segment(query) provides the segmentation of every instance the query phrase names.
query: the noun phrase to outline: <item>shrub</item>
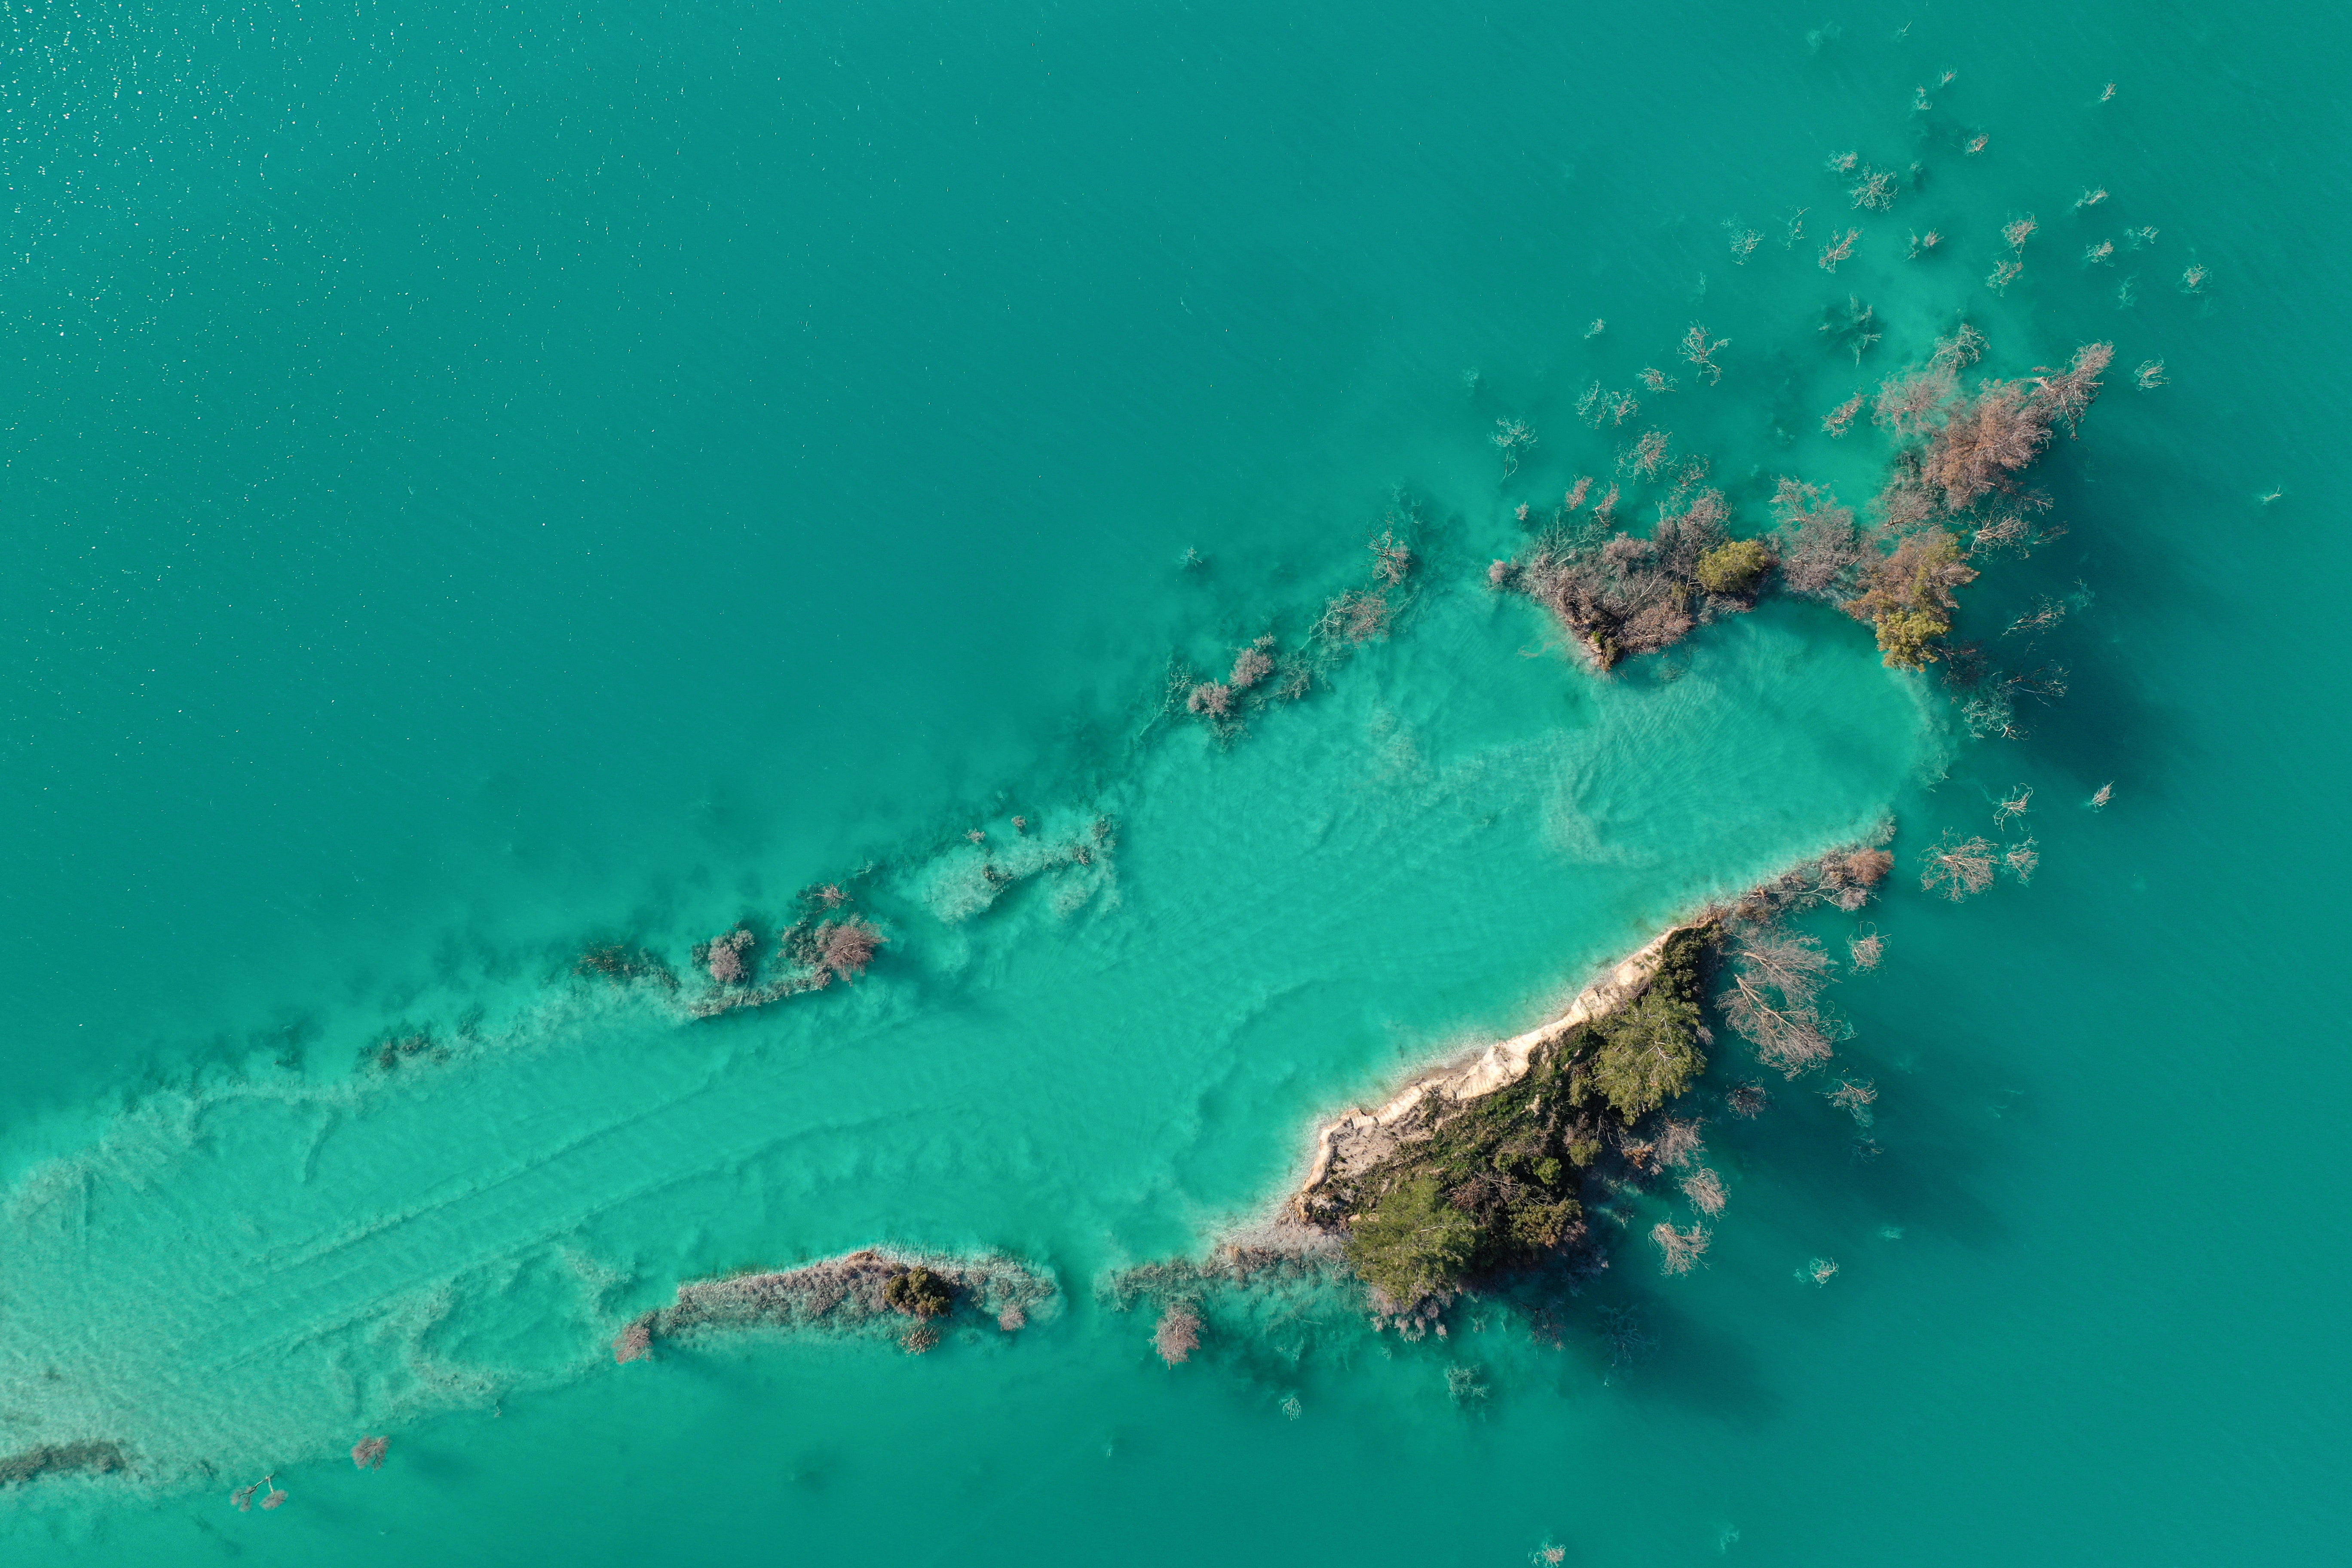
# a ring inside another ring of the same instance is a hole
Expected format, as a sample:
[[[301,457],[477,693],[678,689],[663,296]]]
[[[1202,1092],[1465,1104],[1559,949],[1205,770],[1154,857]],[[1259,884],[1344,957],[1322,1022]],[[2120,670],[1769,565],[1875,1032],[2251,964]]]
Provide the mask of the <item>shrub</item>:
[[[1697,559],[1695,576],[1701,587],[1711,594],[1732,597],[1748,596],[1771,561],[1769,550],[1759,540],[1732,540],[1706,552]]]
[[[1950,621],[1932,612],[1905,609],[1889,611],[1875,621],[1877,645],[1888,668],[1919,669],[1941,658],[1937,643],[1952,630]]]
[[[1943,530],[1935,529],[1912,536],[1869,571],[1866,590],[1843,606],[1850,615],[1874,622],[1878,645],[1888,667],[1919,669],[1943,657],[1937,643],[1953,629],[1949,613],[1957,605],[1953,590],[1975,579],[1977,573],[1963,562],[1958,538]]]
[[[951,1308],[956,1287],[950,1280],[926,1267],[918,1264],[893,1277],[884,1288],[884,1300],[891,1308],[923,1320],[944,1315]]]

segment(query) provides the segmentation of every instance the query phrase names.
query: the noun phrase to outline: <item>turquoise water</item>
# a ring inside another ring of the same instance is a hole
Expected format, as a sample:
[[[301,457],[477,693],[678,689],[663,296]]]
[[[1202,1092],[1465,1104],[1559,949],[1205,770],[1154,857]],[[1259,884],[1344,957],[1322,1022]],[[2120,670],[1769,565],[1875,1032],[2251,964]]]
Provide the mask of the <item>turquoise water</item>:
[[[2346,564],[2326,342],[2343,328],[2342,23],[2280,9],[1769,13],[901,6],[803,18],[769,9],[60,11],[12,17],[6,501],[6,975],[16,1005],[0,1066],[0,1453],[83,1436],[121,1440],[138,1473],[0,1494],[11,1562],[1165,1561],[1338,1552],[1381,1563],[1650,1562],[2332,1561],[2344,1525],[2340,1202],[2325,896],[2340,874],[2343,681],[2325,586]],[[1465,1308],[1453,1343],[1398,1344],[1323,1296],[1213,1313],[1202,1356],[1171,1372],[1094,1286],[1120,1265],[1191,1251],[1284,1191],[1317,1121],[1435,1054],[1528,1024],[1668,918],[1895,812],[1902,863],[2030,783],[2042,874],[1954,909],[1899,886],[1872,911],[1888,963],[1839,988],[1883,1154],[1802,1085],[1709,1138],[1733,1195],[1705,1272],[1668,1280],[1632,1239],[1549,1346],[1498,1307]],[[1862,629],[1821,607],[1780,604],[1600,681],[1483,568],[1623,437],[1577,421],[1580,391],[1660,364],[1684,382],[1649,405],[1757,526],[1780,472],[1867,495],[1883,447],[1817,434],[1821,413],[1917,353],[1965,307],[2011,374],[2099,337],[2170,377],[2144,393],[2125,374],[2042,471],[2069,537],[1978,585],[1966,630],[1988,637],[2039,592],[2095,595],[2048,645],[2074,688],[2021,742],[1969,741],[1936,686],[1882,669]],[[691,1277],[876,1243],[1016,1252],[1055,1272],[1060,1310],[913,1359],[886,1342],[709,1345],[615,1367],[612,1331]],[[873,862],[857,888],[892,941],[859,984],[702,1024],[566,971],[586,942],[627,938],[669,954]],[[1171,653],[1210,670],[1263,632],[1288,649],[1401,507],[1417,510],[1424,588],[1405,624],[1230,746],[1154,713]],[[1015,813],[1048,845],[1113,824],[1114,847],[992,897],[966,829],[1016,857]],[[1924,170],[1890,215],[1848,215],[1827,153]],[[446,1057],[384,1076],[353,1067],[371,1043],[429,1029]],[[1816,327],[1853,294],[1885,331],[1857,366]],[[2042,223],[2005,296],[1979,282],[2007,217]],[[1718,387],[1669,356],[1692,320],[1731,340]],[[1601,1309],[1636,1308],[1656,1350],[1612,1367]],[[1508,478],[1486,436],[1507,416],[1543,437]],[[1865,237],[1833,278],[1811,260],[1833,220]],[[226,1494],[268,1470],[289,1506],[239,1514]],[[1448,1365],[1483,1368],[1483,1406],[1448,1401]],[[2092,265],[2083,248],[2145,225],[2157,240]],[[1952,254],[1907,263],[1904,237],[1933,224]],[[371,1432],[394,1439],[381,1473],[342,1458]],[[1735,266],[1726,222],[1766,237]]]

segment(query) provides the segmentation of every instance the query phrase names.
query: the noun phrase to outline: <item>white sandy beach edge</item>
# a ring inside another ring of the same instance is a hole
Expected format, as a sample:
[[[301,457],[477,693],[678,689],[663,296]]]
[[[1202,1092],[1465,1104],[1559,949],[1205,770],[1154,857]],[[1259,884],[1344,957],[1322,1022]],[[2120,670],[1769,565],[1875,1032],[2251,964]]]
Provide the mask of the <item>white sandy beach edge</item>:
[[[1434,1094],[1456,1100],[1473,1100],[1516,1083],[1527,1074],[1534,1053],[1623,1005],[1654,977],[1669,939],[1685,926],[1671,926],[1580,993],[1559,1016],[1530,1030],[1489,1045],[1472,1056],[1412,1081],[1379,1109],[1356,1108],[1321,1128],[1316,1135],[1312,1165],[1294,1201],[1302,1218],[1307,1200],[1328,1177],[1345,1143],[1379,1138]]]

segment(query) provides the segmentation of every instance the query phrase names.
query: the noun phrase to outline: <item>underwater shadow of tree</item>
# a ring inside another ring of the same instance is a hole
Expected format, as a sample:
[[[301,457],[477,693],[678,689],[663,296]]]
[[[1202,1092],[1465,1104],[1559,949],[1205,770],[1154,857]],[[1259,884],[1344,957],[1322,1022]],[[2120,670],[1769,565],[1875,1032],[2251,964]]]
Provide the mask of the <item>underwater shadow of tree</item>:
[[[1653,1344],[1609,1372],[1631,1399],[1666,1401],[1690,1413],[1752,1429],[1762,1429],[1778,1416],[1786,1402],[1769,1387],[1760,1374],[1762,1360],[1749,1342],[1689,1313],[1675,1299],[1645,1281],[1629,1279],[1621,1283],[1614,1299],[1580,1315],[1597,1339],[1606,1340],[1608,1324],[1602,1310],[1626,1312]],[[1620,1258],[1620,1267],[1633,1265],[1639,1254]],[[1609,1355],[1604,1348],[1598,1357],[1606,1367]]]
[[[1999,605],[2011,615],[2034,595],[2063,599],[2082,583],[2098,601],[2070,617],[2041,649],[2025,638],[2004,637],[1992,624],[1982,628],[1988,655],[2026,668],[2045,658],[2066,665],[2071,679],[2069,693],[2053,705],[2031,707],[2022,749],[2029,757],[2064,768],[2086,793],[2120,775],[2150,792],[2159,788],[2189,732],[2182,706],[2154,698],[2136,652],[2096,631],[2126,608],[2144,629],[2154,606],[2166,606],[2166,619],[2180,626],[2225,626],[2239,609],[2201,576],[2162,550],[2130,546],[2101,515],[2115,510],[2115,497],[2086,490],[2076,476],[2063,472],[2055,487],[2063,514],[2093,520],[2076,532],[2092,536],[2078,549],[2070,541],[2002,569]]]
[[[2001,1247],[2013,1231],[2007,1215],[1979,1195],[2006,1153],[1992,1126],[1995,1115],[2012,1120],[2024,1110],[2016,1089],[1988,1077],[1989,1068],[1960,1041],[1941,1041],[1919,1017],[1897,1018],[1876,1006],[1855,1014],[1863,1037],[1898,1038],[1937,1066],[1934,1073],[1873,1074],[1868,1054],[1848,1050],[1838,1058],[1843,1077],[1874,1078],[1882,1091],[1874,1125],[1861,1128],[1821,1097],[1829,1075],[1817,1074],[1775,1089],[1775,1104],[1756,1122],[1718,1116],[1708,1132],[1750,1178],[1773,1189],[1779,1212],[1802,1216],[1804,1231],[1787,1229],[1786,1241],[1797,1253],[1867,1244],[1890,1225],[1922,1231],[1986,1254]],[[1966,976],[1921,976],[1906,994],[1932,996]]]

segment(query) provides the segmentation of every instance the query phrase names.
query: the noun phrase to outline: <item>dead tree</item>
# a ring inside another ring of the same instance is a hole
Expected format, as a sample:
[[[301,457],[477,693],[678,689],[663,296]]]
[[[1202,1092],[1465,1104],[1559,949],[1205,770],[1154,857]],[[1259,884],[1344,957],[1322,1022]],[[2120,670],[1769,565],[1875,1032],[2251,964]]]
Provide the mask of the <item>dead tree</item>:
[[[1717,1000],[1728,1022],[1755,1047],[1759,1058],[1791,1079],[1833,1056],[1832,1032],[1818,1006],[1818,997],[1831,963],[1816,940],[1771,926],[1748,926],[1732,942],[1730,980]]]
[[[1922,890],[1938,893],[1948,900],[1957,902],[1990,887],[1996,877],[1996,847],[1979,835],[1963,838],[1948,829],[1938,843],[1928,851],[1922,873]]]
[[[1662,1272],[1671,1276],[1687,1274],[1701,1264],[1711,1239],[1711,1231],[1703,1224],[1696,1225],[1686,1231],[1677,1229],[1670,1223],[1662,1221],[1651,1231],[1652,1238],[1662,1249]]]

